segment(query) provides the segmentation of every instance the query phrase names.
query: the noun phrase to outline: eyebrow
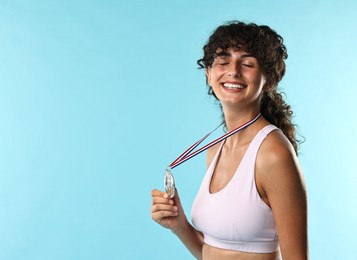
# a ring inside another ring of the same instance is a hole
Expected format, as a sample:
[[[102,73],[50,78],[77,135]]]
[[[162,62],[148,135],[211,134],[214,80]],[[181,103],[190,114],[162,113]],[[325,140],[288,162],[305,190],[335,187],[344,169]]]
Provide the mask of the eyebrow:
[[[222,51],[220,52],[217,53],[217,51],[214,55],[214,57],[223,57],[221,56],[230,57],[231,55],[231,54],[227,52]]]
[[[232,56],[231,53],[223,51],[219,52],[214,54],[214,58],[219,57],[230,57]],[[254,55],[250,54],[243,54],[239,57],[241,58],[245,58],[250,57],[257,58]]]

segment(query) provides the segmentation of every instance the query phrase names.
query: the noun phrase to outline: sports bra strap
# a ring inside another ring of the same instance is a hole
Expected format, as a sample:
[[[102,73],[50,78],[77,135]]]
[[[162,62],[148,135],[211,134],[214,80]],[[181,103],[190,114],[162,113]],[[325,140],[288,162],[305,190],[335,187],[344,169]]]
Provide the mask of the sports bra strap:
[[[277,129],[279,129],[274,125],[271,124],[266,126],[262,129],[261,130],[266,136],[273,131]]]

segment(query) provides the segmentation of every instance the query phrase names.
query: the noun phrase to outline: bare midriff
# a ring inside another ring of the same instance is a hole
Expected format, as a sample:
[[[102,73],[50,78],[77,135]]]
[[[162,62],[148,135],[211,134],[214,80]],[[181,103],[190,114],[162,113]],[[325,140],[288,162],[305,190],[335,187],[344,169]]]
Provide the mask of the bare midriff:
[[[218,260],[216,259],[223,260],[280,260],[281,258],[280,252],[279,250],[275,252],[271,253],[250,253],[228,250],[222,249],[210,246],[206,244],[204,244],[202,250],[202,259],[205,260]]]

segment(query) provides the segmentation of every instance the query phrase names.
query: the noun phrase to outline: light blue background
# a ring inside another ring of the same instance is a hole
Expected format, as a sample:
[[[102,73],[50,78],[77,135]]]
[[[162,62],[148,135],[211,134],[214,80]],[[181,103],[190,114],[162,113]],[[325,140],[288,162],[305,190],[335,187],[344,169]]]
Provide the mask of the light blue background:
[[[197,70],[196,60],[202,56],[201,48],[212,30],[218,25],[228,20],[235,19],[269,25],[283,36],[288,49],[287,73],[281,85],[295,113],[295,121],[306,141],[301,148],[300,161],[305,173],[309,195],[309,231],[311,259],[357,259],[355,244],[357,204],[355,156],[357,118],[355,114],[356,95],[357,21],[355,1],[292,1],[188,0],[118,1],[13,0],[0,2],[0,259],[16,260],[79,259],[193,259],[176,237],[153,222],[150,217],[151,189],[162,188],[163,168],[180,153],[220,121],[218,107],[206,93],[204,72]],[[202,155],[175,169],[177,183],[187,216],[205,170],[205,159]]]

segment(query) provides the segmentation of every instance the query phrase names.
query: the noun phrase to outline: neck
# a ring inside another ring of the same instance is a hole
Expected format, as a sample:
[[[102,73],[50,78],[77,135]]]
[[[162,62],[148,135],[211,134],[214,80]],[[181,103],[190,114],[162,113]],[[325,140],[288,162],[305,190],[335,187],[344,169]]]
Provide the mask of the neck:
[[[226,124],[228,131],[230,131],[247,122],[251,120],[257,116],[260,112],[259,108],[243,109],[245,110],[230,109],[223,107],[224,116]]]
[[[240,110],[236,109],[231,109],[227,108],[223,108],[224,116],[226,124],[228,131],[230,131],[246,123],[256,117],[260,113],[259,108],[241,109]],[[243,141],[243,143],[245,139],[251,139],[252,135],[255,135],[256,126],[260,120],[259,119],[251,125],[239,132],[228,138],[226,143],[229,144],[234,145]]]

